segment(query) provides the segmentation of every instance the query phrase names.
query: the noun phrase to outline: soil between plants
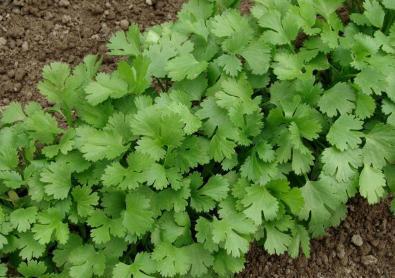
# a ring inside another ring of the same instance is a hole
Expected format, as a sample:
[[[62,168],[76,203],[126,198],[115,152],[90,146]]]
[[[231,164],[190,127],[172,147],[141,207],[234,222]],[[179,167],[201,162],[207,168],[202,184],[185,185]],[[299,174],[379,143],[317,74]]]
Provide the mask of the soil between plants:
[[[0,0],[0,106],[6,105],[13,101],[25,102],[34,100],[47,105],[36,89],[44,65],[54,61],[62,61],[75,65],[81,62],[84,56],[90,53],[104,55],[104,68],[110,68],[114,63],[113,59],[107,56],[105,45],[111,34],[118,30],[126,29],[128,23],[137,23],[143,28],[173,19],[182,4],[183,0],[152,0],[152,5],[147,4],[147,0],[120,0],[116,1],[94,0]],[[395,219],[389,212],[389,200],[371,207],[363,200],[358,197],[351,201],[348,208],[349,212],[347,218],[338,228],[330,230],[328,236],[312,242],[312,254],[310,260],[303,257],[294,260],[285,255],[281,256],[270,256],[255,244],[251,247],[246,268],[238,277],[309,277],[313,278],[346,277],[377,277],[390,278],[395,277]],[[245,12],[248,8],[248,4],[243,6]]]

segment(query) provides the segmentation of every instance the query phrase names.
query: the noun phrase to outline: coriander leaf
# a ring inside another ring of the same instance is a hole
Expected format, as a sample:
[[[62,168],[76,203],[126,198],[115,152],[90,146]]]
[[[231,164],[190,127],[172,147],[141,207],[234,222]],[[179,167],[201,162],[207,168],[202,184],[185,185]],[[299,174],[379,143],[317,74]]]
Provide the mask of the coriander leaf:
[[[202,186],[202,180],[196,184],[198,186],[191,192],[191,207],[198,211],[198,212],[203,211],[208,211],[215,207],[215,202],[223,200],[227,197],[227,193],[229,189],[229,183],[224,177],[219,175],[215,175],[210,178],[206,184]]]
[[[365,10],[364,14],[368,20],[369,20],[372,25],[378,28],[381,28],[384,22],[385,12],[383,8],[380,3],[376,0],[365,0],[363,4],[363,6]]]
[[[53,196],[54,199],[65,199],[68,195],[71,188],[71,178],[72,170],[69,164],[64,165],[61,163],[53,162],[46,168],[41,173],[40,177],[40,181],[45,182],[45,192],[49,195]]]
[[[21,187],[24,183],[22,176],[17,172],[15,171],[6,171],[2,170],[4,171],[0,171],[0,182],[4,184],[7,187],[11,189],[17,189]]]
[[[310,257],[310,237],[308,232],[304,226],[302,225],[296,225],[291,229],[292,231],[292,238],[291,242],[289,246],[289,251],[290,255],[292,258],[296,258],[300,253],[301,248],[303,252],[306,257]]]
[[[315,235],[322,234],[323,230],[330,225],[330,219],[334,211],[342,204],[339,198],[337,190],[332,185],[325,182],[325,180],[320,180],[318,181],[308,181],[301,189],[305,204],[300,213],[299,216],[301,219],[306,220],[310,219],[309,228],[311,232]]]
[[[150,229],[154,222],[154,212],[152,211],[150,203],[151,203],[150,199],[141,194],[131,193],[126,196],[126,209],[123,215],[123,223],[124,227],[128,230],[128,232],[134,235],[141,236],[145,233]]]
[[[242,204],[247,208],[243,211],[246,216],[254,221],[256,225],[260,225],[262,222],[262,214],[267,222],[268,221],[275,219],[277,216],[279,208],[279,204],[277,199],[271,195],[269,191],[263,186],[258,185],[254,185],[246,189],[247,193],[245,197],[242,200]]]
[[[350,115],[341,115],[334,123],[331,127],[327,135],[327,139],[332,145],[336,146],[339,150],[343,151],[347,149],[351,149],[355,148],[362,143],[361,136],[362,138],[362,133],[358,130],[361,130],[363,126],[363,122],[357,119]]]
[[[220,251],[215,254],[213,269],[219,276],[220,277],[225,277],[231,273],[239,273],[243,268],[245,263],[245,259],[243,256],[239,257],[235,257],[228,254],[222,249]]]
[[[331,147],[324,150],[322,154],[323,170],[325,173],[331,176],[335,175],[337,180],[340,182],[344,182],[348,180],[356,174],[358,168],[362,166],[362,151],[359,149],[350,149],[343,151],[338,150],[334,147]]]
[[[128,265],[121,262],[115,265],[113,272],[113,276],[111,277],[118,278],[128,278],[132,277],[139,278],[143,278],[156,277],[148,274],[153,274],[155,271],[155,263],[151,257],[149,253],[141,252],[143,253],[138,253],[131,265]]]
[[[33,140],[36,140],[42,143],[47,144],[52,143],[55,137],[59,131],[58,124],[55,118],[50,115],[51,114],[46,113],[40,109],[32,113],[29,113],[25,121],[25,128],[30,134]]]
[[[51,242],[52,238],[56,239],[60,244],[64,244],[68,241],[70,232],[67,224],[62,222],[64,217],[58,210],[54,209],[49,209],[45,212],[43,212],[38,215],[38,222],[33,226],[32,230],[34,234],[34,239],[38,241],[41,244],[46,244]]]
[[[165,277],[171,277],[177,275],[183,275],[187,274],[187,273],[190,268],[190,264],[187,253],[187,249],[182,247],[177,247],[173,245],[166,243],[161,243],[156,246],[152,254],[152,259],[156,262],[157,268],[161,275]]]
[[[111,235],[118,237],[123,237],[125,233],[124,227],[122,225],[122,219],[120,218],[116,219],[112,219],[105,215],[103,211],[99,210],[95,210],[89,217],[86,222],[92,227],[91,236],[94,242],[98,244],[106,243],[111,240]]]
[[[362,150],[363,154],[363,160],[365,165],[372,166],[377,169],[382,169],[386,165],[388,160],[390,162],[395,155],[395,129],[393,126],[382,124],[376,124],[365,136],[366,141],[364,146]]]
[[[222,67],[226,74],[230,76],[237,76],[237,75],[240,71],[242,68],[242,64],[241,62],[236,56],[227,54],[223,54],[218,58],[214,61],[221,67]]]
[[[387,122],[388,124],[394,126],[395,128],[395,104],[389,100],[385,99],[386,100],[383,100],[382,110],[385,115],[388,115]]]
[[[371,117],[374,113],[376,108],[376,104],[374,99],[372,96],[368,95],[358,92],[356,96],[356,105],[355,114],[358,118],[363,120]]]
[[[22,259],[25,259],[30,260],[33,258],[37,258],[41,257],[45,250],[45,245],[40,244],[34,237],[33,239],[33,233],[29,232],[25,233],[21,233],[16,241],[16,245],[19,250],[20,248],[20,252],[19,254]]]
[[[94,206],[98,205],[99,197],[97,193],[98,192],[92,192],[92,189],[88,186],[81,187],[80,185],[79,187],[74,187],[71,194],[73,198],[77,205],[77,210],[78,214],[82,217],[84,217],[88,216],[92,214],[94,210]]]
[[[27,262],[24,262],[20,263],[17,269],[19,273],[20,273],[25,277],[27,278],[32,277],[44,277],[42,276],[46,273],[47,267],[44,262],[41,262],[32,260]]]
[[[190,263],[191,266],[190,273],[192,277],[201,277],[206,274],[208,273],[209,268],[213,265],[214,259],[212,254],[204,248],[201,244],[196,244],[196,243],[190,245],[186,247],[188,256]]]
[[[119,156],[126,151],[128,147],[124,145],[122,136],[114,131],[104,131],[98,130],[89,126],[81,126],[76,129],[76,144],[79,149],[83,154],[84,158],[90,161],[96,161],[104,159],[113,159]]]
[[[106,258],[103,253],[98,253],[92,245],[83,245],[76,250],[71,254],[69,259],[71,266],[69,269],[69,273],[70,277],[75,278],[89,278],[95,275],[100,276],[104,275]]]
[[[208,65],[207,62],[203,61],[199,62],[193,55],[189,53],[190,54],[184,54],[173,59],[168,62],[166,69],[170,78],[174,81],[180,81],[186,78],[190,80],[197,78],[203,71],[205,71]]]
[[[11,124],[16,122],[23,121],[26,117],[22,109],[22,108],[21,104],[16,102],[12,102],[1,111],[1,122],[3,125],[7,124]]]
[[[260,75],[264,74],[268,71],[270,64],[272,56],[272,52],[271,48],[260,40],[251,43],[239,54],[245,59],[253,74]]]
[[[393,0],[383,0],[383,5],[388,9],[390,9],[395,10],[395,1]]]
[[[17,228],[18,232],[25,232],[29,230],[32,224],[36,223],[37,209],[36,207],[30,207],[28,208],[22,208],[14,210],[10,215],[10,221],[11,225],[15,228]]]
[[[128,84],[123,80],[116,76],[103,73],[99,73],[96,77],[96,80],[91,82],[85,89],[86,94],[86,98],[89,104],[95,106],[105,101],[109,98],[113,98],[115,99],[120,98],[124,96],[128,93]]]
[[[137,56],[140,54],[141,42],[139,27],[136,25],[131,25],[126,33],[122,31],[118,32],[112,37],[107,45],[111,55],[120,56]]]
[[[303,70],[303,63],[299,56],[297,55],[291,54],[284,52],[278,52],[274,57],[273,71],[277,78],[281,80],[292,80],[298,78],[302,75],[303,75],[302,68]]]
[[[360,187],[359,191],[363,197],[367,198],[369,204],[373,204],[378,203],[385,193],[384,187],[386,186],[386,180],[384,175],[382,171],[365,164],[365,165],[360,175],[359,183]]]
[[[325,92],[318,102],[321,111],[325,113],[330,117],[335,117],[339,112],[341,115],[349,113],[354,109],[355,105],[354,103],[355,99],[355,94],[352,88],[349,84],[340,82]]]
[[[288,248],[288,247],[291,243],[292,239],[290,235],[280,230],[274,225],[266,223],[264,227],[266,234],[266,239],[264,245],[265,249],[268,253],[272,255],[275,254],[280,255],[278,254],[283,254]]]

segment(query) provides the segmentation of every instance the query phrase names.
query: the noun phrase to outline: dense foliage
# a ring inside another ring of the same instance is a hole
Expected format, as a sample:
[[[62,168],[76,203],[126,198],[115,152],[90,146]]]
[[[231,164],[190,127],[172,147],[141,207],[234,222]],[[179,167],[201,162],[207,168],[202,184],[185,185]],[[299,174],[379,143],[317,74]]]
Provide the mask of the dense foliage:
[[[13,103],[2,110],[0,136],[0,257],[0,277],[17,272],[26,277],[67,277],[78,278],[101,277],[225,277],[242,270],[250,243],[256,239],[271,254],[287,253],[296,258],[300,251],[309,256],[309,238],[322,235],[328,227],[336,225],[345,217],[347,200],[358,192],[373,205],[395,188],[395,0],[365,0],[362,12],[340,17],[337,11],[344,3],[340,0],[256,0],[250,15],[240,15],[235,0],[192,0],[183,6],[176,22],[154,27],[141,34],[136,26],[114,35],[107,46],[112,55],[125,56],[111,73],[98,73],[101,62],[97,56],[89,56],[74,69],[63,63],[53,63],[45,67],[39,90],[53,106],[45,109],[35,102],[24,105]]]

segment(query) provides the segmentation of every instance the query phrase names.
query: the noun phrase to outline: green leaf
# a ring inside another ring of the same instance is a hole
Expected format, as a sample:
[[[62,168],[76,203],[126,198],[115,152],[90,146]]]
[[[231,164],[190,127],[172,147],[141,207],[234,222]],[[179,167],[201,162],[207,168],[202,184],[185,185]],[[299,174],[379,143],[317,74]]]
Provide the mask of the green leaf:
[[[269,254],[273,255],[274,254],[278,254],[276,255],[282,254],[286,251],[291,243],[292,239],[290,235],[279,230],[278,228],[271,224],[265,224],[264,226],[266,233],[266,239],[264,244],[265,250],[267,250]]]
[[[20,103],[12,102],[2,110],[1,122],[3,125],[8,124],[17,123],[15,122],[23,121],[26,117],[22,109],[22,107]]]
[[[327,135],[327,139],[332,145],[336,146],[339,150],[343,151],[348,149],[352,149],[358,147],[362,142],[361,138],[363,134],[358,130],[361,130],[363,126],[362,127],[363,122],[357,119],[350,115],[342,115],[334,122],[329,131]]]
[[[326,174],[331,176],[335,175],[337,180],[340,182],[344,182],[347,181],[355,175],[358,169],[358,168],[362,166],[362,150],[358,149],[341,151],[333,147],[324,150],[322,154],[322,162],[324,163],[323,170]]]
[[[41,244],[46,244],[50,242],[54,239],[58,241],[60,244],[64,244],[68,241],[70,232],[67,224],[63,222],[64,216],[58,210],[54,209],[48,209],[47,211],[39,214],[37,223],[33,226],[32,230],[34,234],[34,239],[38,241]]]
[[[365,0],[363,6],[365,10],[364,14],[370,22],[374,27],[380,28],[382,27],[384,22],[385,12],[383,8],[380,3],[376,0]]]
[[[87,126],[82,126],[76,129],[76,144],[81,152],[83,153],[84,158],[90,161],[96,161],[104,159],[113,159],[119,156],[126,151],[128,147],[124,145],[122,136],[116,132],[112,131],[103,131]]]
[[[355,94],[352,88],[349,84],[345,83],[337,83],[337,84],[325,92],[318,102],[321,111],[325,113],[330,117],[337,116],[339,112],[341,115],[349,113],[356,107],[354,103],[355,99]]]
[[[153,259],[156,263],[158,272],[165,277],[171,277],[177,275],[186,275],[190,267],[190,263],[189,262],[186,248],[179,248],[173,245],[166,243],[162,243],[157,245],[154,250],[152,254]]]
[[[33,261],[23,262],[18,266],[18,272],[22,274],[25,277],[41,277],[46,273],[47,267],[44,262],[42,262],[31,260]]]
[[[134,260],[134,262],[130,265],[125,264],[121,263],[116,264],[113,271],[113,278],[128,278],[132,277],[139,278],[143,278],[156,277],[148,274],[153,274],[155,271],[155,264],[151,257],[148,253],[142,253],[138,253]]]
[[[16,242],[16,247],[21,250],[19,254],[22,259],[25,259],[30,260],[33,258],[37,258],[41,257],[45,250],[46,249],[44,245],[40,244],[34,237],[33,239],[33,234],[30,232],[26,232],[28,233],[23,233],[19,235],[19,237]]]
[[[184,79],[189,79],[191,80],[196,78],[204,71],[205,71],[208,65],[206,61],[198,62],[192,54],[184,54],[175,58],[174,58],[167,63],[166,69],[170,78],[174,81],[180,81]]]
[[[261,40],[255,42],[251,42],[246,48],[242,50],[241,55],[245,59],[253,74],[260,75],[264,74],[268,71],[270,64],[272,56],[272,52],[271,48],[267,45],[263,44]]]
[[[85,245],[80,247],[71,254],[69,260],[72,265],[69,269],[69,273],[70,277],[75,278],[83,278],[92,277],[95,275],[100,276],[104,275],[106,258],[103,253],[96,252],[92,245]]]
[[[382,171],[365,164],[365,165],[360,175],[359,182],[360,187],[359,191],[363,197],[367,198],[369,204],[373,204],[378,203],[385,193],[386,180],[384,175]]]
[[[91,82],[85,89],[86,94],[86,98],[89,104],[95,106],[105,101],[109,98],[115,99],[120,98],[124,96],[128,93],[128,84],[123,80],[115,75],[111,75],[103,73],[99,73],[96,77],[96,80]]]
[[[132,66],[128,63],[123,61],[119,63],[117,71],[122,80],[126,81],[128,85],[128,91],[134,94],[141,94],[151,85],[151,81],[148,75],[148,70],[150,62],[149,59],[143,56],[137,56],[133,61]]]
[[[292,230],[292,239],[288,250],[292,258],[296,258],[299,254],[301,249],[306,257],[310,257],[310,237],[308,232],[304,226],[302,225],[295,225],[295,226]]]
[[[54,199],[63,199],[67,198],[72,185],[71,184],[71,178],[72,170],[70,165],[60,163],[52,162],[48,167],[44,169],[40,176],[40,181],[46,184],[45,189],[46,194],[53,196]]]
[[[202,186],[202,180],[198,180],[195,190],[192,191],[191,195],[191,207],[195,209],[195,210],[199,212],[204,211],[206,212],[214,208],[216,203],[226,198],[229,188],[229,183],[224,177],[219,175],[215,175],[210,178],[206,184]]]
[[[42,143],[47,144],[52,143],[56,136],[59,132],[58,124],[55,118],[50,115],[51,114],[46,113],[40,109],[32,113],[28,113],[28,117],[25,121],[25,128],[30,134],[33,140],[36,140]]]
[[[276,75],[278,79],[283,80],[292,80],[297,78],[303,75],[302,68],[303,70],[303,64],[299,56],[291,54],[284,52],[280,52],[275,55],[274,58],[275,63],[272,65],[274,74]]]
[[[32,224],[36,223],[37,209],[36,207],[30,207],[28,208],[22,208],[14,210],[10,215],[10,222],[12,226],[18,230],[18,232],[25,232],[29,230]]]
[[[0,181],[7,187],[11,189],[17,189],[21,187],[24,183],[23,179],[21,175],[15,171],[0,171]]]
[[[236,56],[227,54],[223,54],[218,58],[214,61],[221,67],[222,67],[226,74],[230,76],[235,76],[239,73],[242,68],[242,64],[241,62]]]
[[[395,1],[393,0],[383,0],[383,5],[388,9],[390,9],[395,10]]]
[[[374,98],[371,96],[361,93],[357,93],[356,98],[356,105],[355,114],[358,118],[363,120],[367,118],[370,118],[374,113],[376,108],[376,104]]]
[[[80,185],[79,187],[74,187],[71,194],[73,198],[77,205],[77,210],[78,214],[82,217],[84,217],[88,216],[92,214],[94,210],[94,206],[98,205],[99,197],[97,193],[98,192],[92,192],[92,189],[88,186],[81,187]]]
[[[243,211],[246,216],[254,221],[256,225],[262,224],[262,216],[263,214],[264,220],[268,221],[272,220],[276,218],[278,214],[279,206],[278,200],[270,194],[267,189],[263,186],[258,185],[254,185],[246,189],[247,194],[242,200],[242,204],[247,208]]]
[[[95,210],[89,217],[86,222],[92,227],[91,236],[94,242],[98,244],[106,243],[110,241],[112,236],[119,237],[123,237],[125,234],[124,228],[122,225],[122,218],[112,219],[105,215],[103,211],[99,210]]]
[[[123,216],[123,223],[124,227],[128,230],[128,232],[134,235],[141,236],[145,233],[150,229],[154,222],[154,212],[152,211],[150,203],[151,203],[150,199],[141,194],[131,193],[126,196],[126,209]]]
[[[112,37],[107,45],[111,55],[120,56],[137,56],[140,54],[141,42],[139,27],[136,25],[131,25],[126,33],[122,31],[118,32]]]
[[[365,136],[365,144],[362,150],[363,154],[363,160],[365,165],[371,165],[377,169],[382,169],[387,163],[387,161],[391,161],[395,155],[395,129],[393,126],[381,124],[376,124]]]

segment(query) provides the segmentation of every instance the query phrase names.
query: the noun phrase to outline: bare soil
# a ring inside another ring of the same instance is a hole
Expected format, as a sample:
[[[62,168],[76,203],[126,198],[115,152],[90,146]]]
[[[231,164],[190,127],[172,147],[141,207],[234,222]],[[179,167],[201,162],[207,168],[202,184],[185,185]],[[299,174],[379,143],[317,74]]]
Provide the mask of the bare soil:
[[[105,44],[111,34],[118,30],[126,29],[128,23],[138,23],[142,28],[173,19],[183,0],[152,0],[152,5],[147,4],[147,0],[121,0],[115,1],[95,0],[0,0],[0,106],[16,101],[25,102],[35,100],[46,106],[36,89],[37,83],[40,79],[42,67],[51,61],[63,61],[74,65],[79,63],[85,55],[91,53],[103,55],[105,65],[110,66],[114,61],[106,55]],[[331,229],[327,237],[312,242],[312,256],[308,259],[301,257],[294,260],[286,256],[270,256],[254,244],[248,256],[248,263],[245,270],[239,277],[308,277],[316,278],[349,277],[391,278],[395,276],[395,218],[389,214],[389,200],[375,206],[369,206],[363,199],[357,198],[349,203],[349,216],[337,229]],[[248,11],[248,4],[243,6],[244,11]]]

